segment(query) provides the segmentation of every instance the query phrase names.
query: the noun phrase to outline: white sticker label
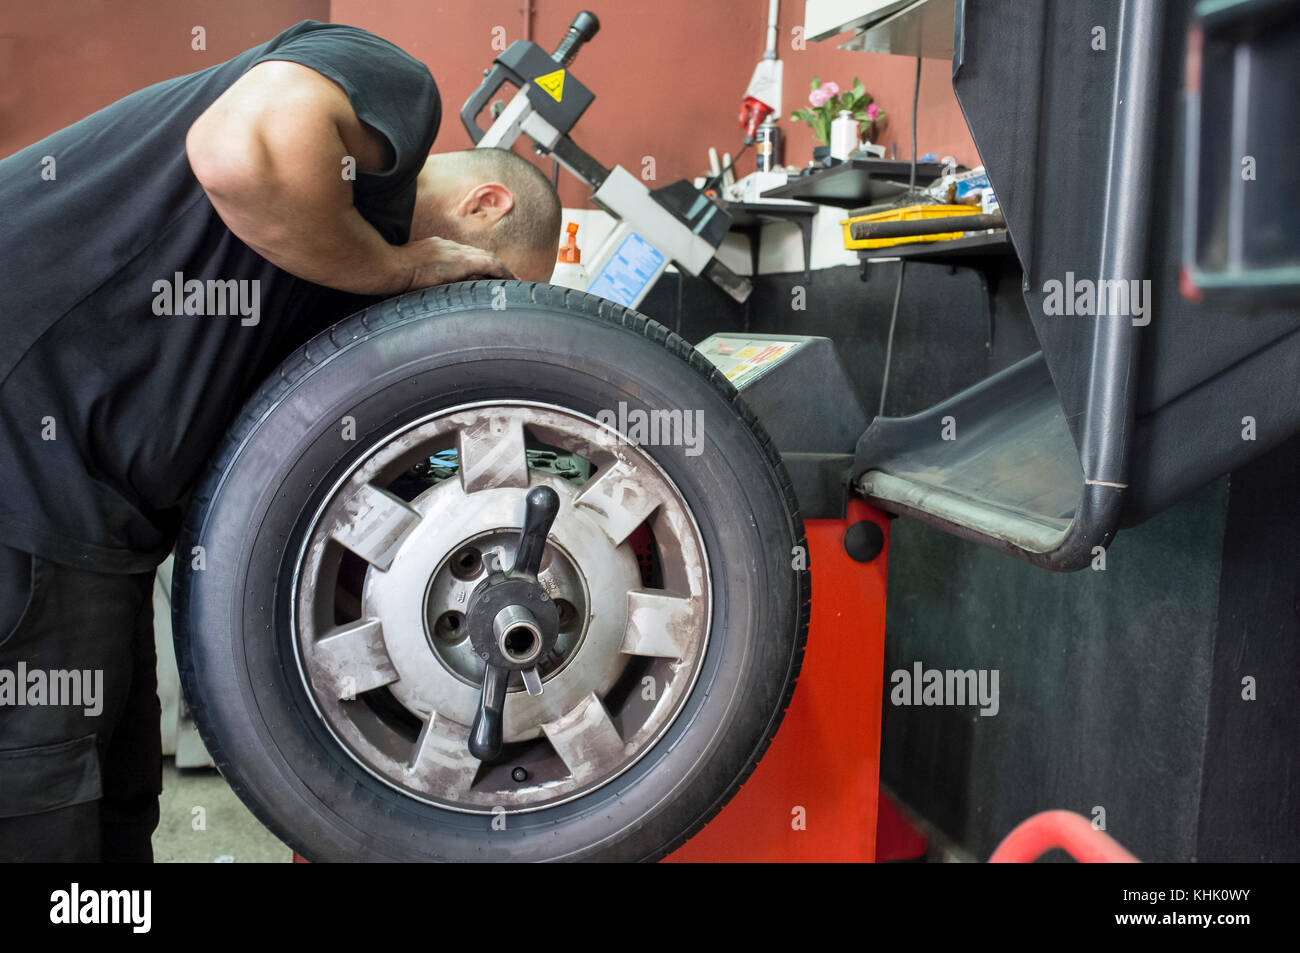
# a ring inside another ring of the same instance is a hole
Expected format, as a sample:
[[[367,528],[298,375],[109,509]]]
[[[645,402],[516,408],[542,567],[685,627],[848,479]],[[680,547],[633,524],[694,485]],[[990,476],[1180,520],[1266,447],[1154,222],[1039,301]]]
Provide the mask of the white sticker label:
[[[801,341],[776,341],[735,337],[713,339],[700,347],[701,353],[722,372],[731,383],[738,387],[773,366],[800,346]]]

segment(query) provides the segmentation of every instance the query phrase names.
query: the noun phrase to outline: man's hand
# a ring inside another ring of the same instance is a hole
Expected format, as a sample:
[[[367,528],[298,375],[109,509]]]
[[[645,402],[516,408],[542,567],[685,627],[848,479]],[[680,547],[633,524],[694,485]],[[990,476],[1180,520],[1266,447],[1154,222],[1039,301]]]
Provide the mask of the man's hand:
[[[437,237],[431,237],[410,242],[398,249],[410,271],[410,278],[405,291],[477,277],[514,279],[515,275],[497,258],[488,252],[476,247]]]

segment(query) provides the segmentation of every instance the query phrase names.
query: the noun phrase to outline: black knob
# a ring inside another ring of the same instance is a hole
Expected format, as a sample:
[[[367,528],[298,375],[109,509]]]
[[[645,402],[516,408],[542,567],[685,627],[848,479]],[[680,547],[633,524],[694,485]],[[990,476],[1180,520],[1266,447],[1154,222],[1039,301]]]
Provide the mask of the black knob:
[[[885,540],[883,532],[876,523],[868,521],[857,521],[846,531],[843,542],[846,553],[854,560],[863,563],[872,562],[884,550]]]
[[[573,59],[582,45],[593,37],[598,32],[600,25],[595,15],[587,11],[582,11],[576,16],[563,39],[552,55],[553,59],[562,66],[567,66]]]

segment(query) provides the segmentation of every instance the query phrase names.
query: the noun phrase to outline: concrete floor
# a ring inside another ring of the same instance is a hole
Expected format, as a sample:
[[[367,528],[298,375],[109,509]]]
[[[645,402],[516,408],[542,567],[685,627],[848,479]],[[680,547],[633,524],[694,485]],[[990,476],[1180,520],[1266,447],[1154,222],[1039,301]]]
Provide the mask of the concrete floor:
[[[292,852],[261,825],[242,803],[215,769],[177,769],[171,757],[164,761],[163,791],[160,801],[160,821],[152,839],[155,862],[213,863],[218,862],[291,862]]]

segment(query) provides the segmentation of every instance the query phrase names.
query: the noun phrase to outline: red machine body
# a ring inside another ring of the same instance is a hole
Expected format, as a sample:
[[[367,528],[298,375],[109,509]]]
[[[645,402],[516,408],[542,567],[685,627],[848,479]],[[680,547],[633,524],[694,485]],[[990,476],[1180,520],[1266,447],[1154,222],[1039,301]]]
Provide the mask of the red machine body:
[[[806,653],[795,694],[778,733],[749,780],[712,822],[667,859],[671,862],[722,862],[875,861],[876,843],[889,525],[886,515],[863,502],[851,500],[845,520],[806,520],[812,587],[811,623]],[[862,519],[876,523],[885,535],[885,546],[875,559],[865,564],[848,556],[843,541],[848,528]]]

